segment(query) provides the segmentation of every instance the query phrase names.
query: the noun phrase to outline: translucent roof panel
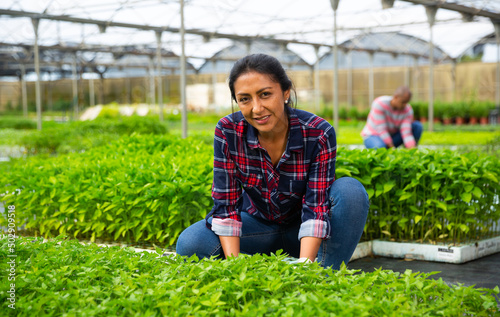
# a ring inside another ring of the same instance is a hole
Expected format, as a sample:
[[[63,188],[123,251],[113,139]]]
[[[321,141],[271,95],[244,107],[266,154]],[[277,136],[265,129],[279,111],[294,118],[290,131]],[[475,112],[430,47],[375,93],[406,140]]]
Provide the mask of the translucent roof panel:
[[[363,49],[371,51],[375,51],[379,49],[404,53],[411,55],[418,55],[429,56],[429,43],[413,36],[403,34],[395,32],[386,32],[382,33],[369,33],[361,34],[341,44],[344,47],[350,50]],[[434,58],[438,60],[444,60],[447,56],[440,48],[434,48]]]
[[[500,1],[496,0],[449,0],[446,2],[453,3],[454,3],[474,8],[482,10],[486,10],[492,12],[500,12]]]
[[[186,31],[186,54],[194,67],[199,68],[205,61],[224,48],[232,45],[231,35],[249,37],[263,37],[294,42],[293,49],[311,65],[317,58],[312,47],[294,49],[302,42],[324,45],[333,45],[333,12],[329,0],[251,0],[185,0],[184,13]],[[88,19],[108,27],[100,28],[95,24],[75,23],[43,19],[39,23],[39,45],[51,45],[72,42],[82,45],[141,45],[156,47],[155,31],[108,25],[114,23],[178,30],[180,26],[180,5],[178,0],[44,0],[1,0],[0,10],[22,11],[47,14],[52,17]],[[401,0],[396,0],[393,8],[383,10],[380,0],[341,0],[337,11],[338,43],[353,39],[363,34],[379,32],[396,32],[411,35],[426,42],[431,38],[424,7]],[[440,8],[437,13],[433,41],[447,56],[456,57],[481,38],[495,31],[489,18],[476,16],[472,22],[464,23],[461,14]],[[15,43],[33,44],[35,38],[31,21],[26,17],[14,17],[4,12],[0,17],[0,43]],[[448,0],[449,3],[455,3],[495,13],[500,16],[500,0]],[[179,32],[164,32],[161,38],[163,48],[180,55],[181,49]],[[382,49],[407,49],[400,43],[382,41],[378,43]]]
[[[274,56],[282,63],[287,70],[300,70],[309,69],[308,63],[295,53],[285,47],[285,46],[266,41],[259,40],[255,40],[248,45],[242,42],[237,42],[230,46],[220,51],[213,56],[219,60],[215,63],[215,72],[221,72],[228,73],[236,60],[241,58],[248,54],[258,53],[262,53]],[[200,73],[210,73],[214,71],[213,63],[209,59],[199,70]]]

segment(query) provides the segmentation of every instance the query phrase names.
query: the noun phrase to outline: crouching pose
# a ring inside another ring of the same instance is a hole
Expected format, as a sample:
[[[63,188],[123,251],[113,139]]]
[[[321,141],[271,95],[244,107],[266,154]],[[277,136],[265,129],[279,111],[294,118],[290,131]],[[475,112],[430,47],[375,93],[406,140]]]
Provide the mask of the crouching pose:
[[[325,120],[313,114],[293,107],[294,87],[279,61],[268,55],[257,54],[247,56],[237,61],[230,72],[229,83],[232,98],[237,104],[240,110],[221,119],[215,129],[212,197],[214,202],[213,208],[206,218],[192,225],[182,232],[178,240],[176,250],[178,254],[189,256],[195,254],[200,258],[214,256],[225,257],[259,253],[269,254],[280,249],[302,261],[318,261],[322,266],[338,269],[342,263],[349,261],[358,243],[364,228],[369,207],[368,196],[362,184],[355,179],[346,177],[335,180],[336,138],[334,128]]]

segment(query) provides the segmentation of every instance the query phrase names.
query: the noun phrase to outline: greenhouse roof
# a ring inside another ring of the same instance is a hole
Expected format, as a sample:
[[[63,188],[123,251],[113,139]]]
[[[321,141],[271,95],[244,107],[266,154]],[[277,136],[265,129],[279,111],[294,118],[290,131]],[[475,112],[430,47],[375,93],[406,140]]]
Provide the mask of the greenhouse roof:
[[[80,49],[89,50],[94,47],[140,48],[144,54],[145,48],[156,48],[156,32],[162,32],[161,40],[163,49],[172,52],[177,56],[181,54],[181,41],[179,30],[181,25],[179,0],[91,0],[83,1],[69,0],[3,0],[0,6],[0,36],[4,45],[33,45],[35,37],[31,18],[39,19],[39,45],[47,47],[74,43]],[[188,60],[195,68],[199,68],[218,52],[235,44],[233,40],[246,41],[264,39],[287,47],[311,66],[316,60],[315,48],[320,47],[320,56],[330,50],[333,43],[333,11],[328,0],[294,1],[277,0],[273,1],[256,0],[252,1],[236,0],[184,0],[185,47]],[[384,10],[381,0],[360,0],[354,1],[340,0],[337,12],[338,41],[359,50],[365,49],[389,52],[396,54],[427,54],[430,30],[424,5],[434,5],[442,9],[437,10],[433,39],[441,56],[457,57],[480,39],[495,31],[492,20],[500,23],[500,2],[496,0],[475,1],[471,0],[440,1],[422,0],[382,0],[386,3],[393,3],[393,7]],[[408,45],[403,36],[386,36],[395,33],[405,34],[417,38]],[[380,32],[385,35],[371,35]]]
[[[370,52],[384,51],[380,47],[386,47],[390,48],[394,51],[408,52],[409,54],[428,57],[429,43],[416,37],[395,32],[386,32],[382,33],[363,33],[342,43],[343,47],[349,49],[362,48]],[[444,60],[448,55],[440,49],[435,47],[434,50],[434,58],[438,60]]]

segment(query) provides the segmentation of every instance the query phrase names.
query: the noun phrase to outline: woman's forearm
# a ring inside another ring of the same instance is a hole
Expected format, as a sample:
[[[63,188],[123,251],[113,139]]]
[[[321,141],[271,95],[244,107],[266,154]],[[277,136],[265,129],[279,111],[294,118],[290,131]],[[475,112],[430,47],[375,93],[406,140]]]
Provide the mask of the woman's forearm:
[[[307,258],[312,261],[315,261],[317,255],[321,244],[322,240],[321,238],[311,237],[303,237],[300,241],[300,258]]]
[[[240,251],[240,238],[237,236],[219,236],[220,242],[226,258],[231,256],[236,257],[239,255]]]

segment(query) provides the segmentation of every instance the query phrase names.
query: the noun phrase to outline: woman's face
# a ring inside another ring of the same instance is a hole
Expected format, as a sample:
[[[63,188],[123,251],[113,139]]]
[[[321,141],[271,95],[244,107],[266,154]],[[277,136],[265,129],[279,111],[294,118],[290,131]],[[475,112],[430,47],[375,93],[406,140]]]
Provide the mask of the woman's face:
[[[238,77],[234,84],[234,89],[237,103],[243,115],[249,124],[258,130],[261,135],[274,135],[272,134],[286,133],[288,128],[288,120],[285,108],[285,100],[289,100],[290,90],[282,91],[280,84],[272,80],[269,75],[262,74],[255,72],[248,72]]]

